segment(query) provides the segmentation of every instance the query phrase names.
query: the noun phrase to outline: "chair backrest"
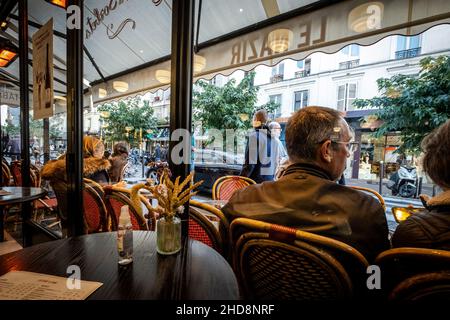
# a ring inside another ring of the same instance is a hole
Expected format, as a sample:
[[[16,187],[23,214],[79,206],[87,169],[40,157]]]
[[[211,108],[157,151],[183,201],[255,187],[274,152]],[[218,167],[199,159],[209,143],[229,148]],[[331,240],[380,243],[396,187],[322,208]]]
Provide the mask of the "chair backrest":
[[[57,210],[59,218],[62,220],[63,224],[67,221],[68,202],[67,195],[67,183],[61,180],[51,180],[50,183],[51,187],[53,190],[55,194],[57,201]]]
[[[84,218],[85,232],[87,233],[104,232],[109,230],[107,211],[105,204],[101,196],[88,184],[84,183],[83,188],[83,200]],[[66,182],[61,180],[51,180],[50,184],[56,196],[57,202],[58,215],[64,226],[67,219],[67,214],[69,202],[67,196],[68,187]]]
[[[235,191],[246,187],[251,184],[256,184],[256,182],[250,178],[239,176],[225,176],[217,179],[214,184],[212,188],[212,196],[213,200],[229,200]]]
[[[12,176],[8,164],[7,164],[4,162],[2,162],[2,186],[9,186],[11,181]]]
[[[16,160],[11,163],[11,174],[13,177],[14,182],[15,186],[22,186],[21,160]],[[34,187],[40,187],[40,182],[41,182],[39,169],[35,166],[31,164],[30,165],[30,170],[31,186]]]
[[[386,210],[386,206],[384,198],[377,192],[375,190],[368,188],[357,186],[348,186],[350,187],[357,190],[368,193],[375,197],[380,202],[385,212]]]
[[[194,239],[201,241],[207,244],[212,243],[217,245],[209,245],[214,248],[225,257],[227,257],[228,249],[229,222],[221,211],[213,206],[196,200],[191,199],[190,202],[191,214],[191,218],[189,226],[189,236]],[[199,226],[212,231],[203,231],[215,238],[207,243],[193,235],[199,233],[194,233],[194,225]],[[200,213],[201,217],[200,220],[204,221],[204,217],[207,221],[202,225],[200,221],[196,221],[197,217]],[[193,222],[193,226],[191,228],[191,221]]]
[[[221,237],[218,229],[214,225],[200,210],[200,209],[190,205],[188,236],[192,239],[194,239],[203,243],[213,248],[221,254],[225,253],[224,252],[223,245],[224,245],[222,237]]]
[[[389,300],[394,301],[418,301],[423,302],[427,301],[432,302],[441,301],[445,300],[450,302],[450,271],[445,271],[441,272],[436,272],[420,274],[406,279],[396,286],[389,295]]]
[[[85,232],[90,233],[104,232],[109,231],[107,221],[107,210],[105,205],[100,195],[96,191],[96,190],[87,184],[84,184],[83,193],[83,206],[84,210]]]
[[[379,254],[375,260],[375,264],[380,267],[382,275],[381,282],[382,289],[386,292],[391,292],[397,285],[406,280],[417,275],[445,271],[450,273],[450,252],[445,250],[441,250],[422,248],[411,248],[406,247],[402,248],[396,248],[387,250]]]
[[[105,202],[108,213],[111,220],[111,230],[117,230],[120,215],[121,207],[128,204],[131,218],[131,222],[134,230],[149,230],[149,226],[144,216],[140,215],[134,206],[128,195],[122,190],[117,190],[113,186],[108,186],[104,188],[105,194]],[[154,230],[155,225],[150,218],[149,222],[151,230]]]
[[[300,300],[336,300],[354,297],[366,284],[368,262],[357,250],[346,244],[333,239],[286,227],[245,218],[237,218],[230,225],[230,236],[233,248],[233,265],[244,292],[245,298],[257,299]]]
[[[104,196],[105,193],[102,186],[100,184],[93,180],[87,178],[83,178],[84,184],[86,184],[93,188],[99,195],[103,200]]]
[[[22,184],[21,165],[21,161],[17,160],[16,161],[12,161],[12,162],[10,166],[11,170],[11,174],[12,174],[15,186],[21,186]]]

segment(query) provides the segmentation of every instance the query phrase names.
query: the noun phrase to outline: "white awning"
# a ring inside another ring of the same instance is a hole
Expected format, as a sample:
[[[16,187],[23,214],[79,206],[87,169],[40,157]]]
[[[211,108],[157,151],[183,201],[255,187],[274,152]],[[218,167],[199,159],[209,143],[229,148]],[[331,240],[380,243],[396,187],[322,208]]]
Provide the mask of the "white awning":
[[[375,1],[353,0],[343,1],[317,9],[307,10],[308,6],[313,6],[322,1],[266,0],[209,0],[202,2],[198,40],[200,49],[195,79],[203,78],[209,79],[218,74],[228,75],[237,70],[251,70],[261,64],[272,66],[287,58],[301,60],[314,52],[334,53],[349,44],[370,45],[392,34],[412,35],[420,33],[435,25],[450,23],[450,0],[381,0]],[[90,88],[85,100],[86,107],[91,103],[91,95],[95,104],[168,88],[169,84],[158,81],[171,76],[159,73],[170,71],[170,61],[165,59],[170,55],[171,29],[171,1],[113,0],[85,0],[84,24],[85,34],[84,44],[100,72],[109,81],[98,83]],[[53,16],[56,32],[65,33],[65,11],[42,0],[29,1],[29,20],[42,25]],[[57,91],[65,91],[65,59],[66,40],[54,35],[55,77],[60,80],[54,84]],[[84,64],[84,78],[89,82],[98,82],[102,78],[85,51]],[[212,45],[202,44],[249,26],[255,26],[255,30]],[[274,52],[269,46],[269,34],[275,31],[271,36],[287,34],[289,39],[286,49],[282,48],[283,37],[279,37],[280,52]],[[256,24],[288,12],[292,17],[258,30]],[[17,21],[11,20],[15,25],[6,30],[7,37],[17,39]],[[18,78],[18,59],[4,71]],[[127,86],[120,86],[124,92],[114,89],[114,81],[126,82]],[[146,67],[151,61],[165,60],[161,63]],[[30,37],[38,30],[30,27]],[[292,16],[301,9],[304,14]],[[198,6],[195,14],[198,21]]]

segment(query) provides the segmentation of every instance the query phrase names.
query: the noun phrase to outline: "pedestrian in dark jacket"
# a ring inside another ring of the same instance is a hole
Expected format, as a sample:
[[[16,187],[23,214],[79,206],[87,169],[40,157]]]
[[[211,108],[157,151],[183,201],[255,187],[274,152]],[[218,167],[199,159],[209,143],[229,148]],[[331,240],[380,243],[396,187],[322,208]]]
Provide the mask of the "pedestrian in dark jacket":
[[[428,175],[438,186],[442,188],[443,192],[432,198],[427,197],[423,197],[426,209],[421,212],[412,215],[398,226],[393,235],[392,241],[393,247],[417,247],[450,250],[450,159],[449,155],[450,145],[450,120],[446,120],[448,121],[426,137],[422,143],[422,148],[424,152],[423,165],[423,169]]]
[[[261,109],[255,113],[253,120],[254,131],[250,132],[247,139],[245,155],[245,161],[239,175],[253,179],[255,182],[260,183],[266,181],[273,181],[277,165],[278,149],[278,145],[272,138],[270,130],[266,124],[268,119],[267,110]]]
[[[381,252],[389,248],[387,223],[384,210],[378,201],[372,197],[361,192],[335,183],[341,176],[345,168],[346,160],[350,155],[349,144],[353,137],[347,123],[338,111],[321,107],[306,107],[294,114],[288,122],[286,130],[286,144],[289,158],[292,163],[286,170],[283,176],[277,181],[248,186],[244,189],[236,191],[228,203],[222,210],[229,220],[239,217],[246,217],[295,228],[333,238],[346,243],[358,250],[371,261]]]

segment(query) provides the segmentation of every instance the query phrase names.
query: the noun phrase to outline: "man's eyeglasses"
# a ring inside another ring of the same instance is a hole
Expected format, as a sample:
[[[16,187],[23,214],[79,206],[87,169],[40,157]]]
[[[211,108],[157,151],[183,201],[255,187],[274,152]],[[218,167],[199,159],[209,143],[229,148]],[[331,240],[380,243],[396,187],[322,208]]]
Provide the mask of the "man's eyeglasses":
[[[335,141],[331,140],[332,143],[339,144],[344,144],[349,152],[352,153],[353,153],[358,149],[359,143],[357,142],[349,142]]]

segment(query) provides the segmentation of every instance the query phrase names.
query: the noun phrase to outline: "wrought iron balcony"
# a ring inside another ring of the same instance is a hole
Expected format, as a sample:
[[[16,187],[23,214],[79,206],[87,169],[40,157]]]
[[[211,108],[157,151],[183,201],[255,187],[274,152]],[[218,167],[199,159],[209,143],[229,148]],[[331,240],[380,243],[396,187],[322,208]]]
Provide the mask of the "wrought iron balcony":
[[[273,83],[274,83],[278,82],[283,81],[283,74],[275,74],[277,75],[273,75],[270,79],[270,82]]]
[[[357,60],[353,60],[339,63],[339,68],[340,70],[347,69],[355,68],[355,67],[359,66],[359,59],[355,59]]]
[[[414,48],[406,50],[396,51],[395,54],[395,59],[402,59],[411,58],[415,57],[419,55],[421,51],[421,47],[416,47],[418,48]]]
[[[310,75],[310,70],[301,70],[296,72],[295,73],[295,78],[301,78],[306,77]]]

